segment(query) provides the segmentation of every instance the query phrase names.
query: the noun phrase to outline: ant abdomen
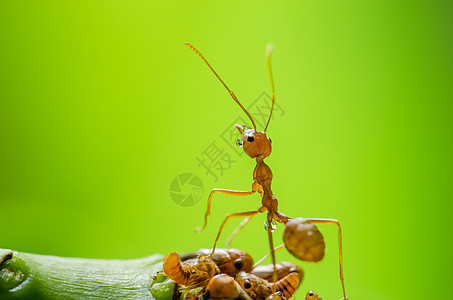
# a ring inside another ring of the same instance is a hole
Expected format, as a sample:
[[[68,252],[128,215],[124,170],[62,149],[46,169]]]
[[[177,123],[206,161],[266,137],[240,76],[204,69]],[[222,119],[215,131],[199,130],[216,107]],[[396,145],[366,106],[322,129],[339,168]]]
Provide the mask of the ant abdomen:
[[[285,246],[292,255],[301,260],[311,262],[319,262],[324,256],[325,245],[323,236],[316,226],[307,220],[299,217],[289,220],[285,225],[283,236]]]

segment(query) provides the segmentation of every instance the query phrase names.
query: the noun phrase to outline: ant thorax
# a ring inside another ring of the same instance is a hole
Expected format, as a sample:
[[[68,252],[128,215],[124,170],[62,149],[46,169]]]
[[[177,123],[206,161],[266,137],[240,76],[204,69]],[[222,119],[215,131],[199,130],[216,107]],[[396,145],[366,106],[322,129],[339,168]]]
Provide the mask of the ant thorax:
[[[254,129],[246,129],[241,125],[235,125],[238,130],[241,133],[242,137],[238,139],[236,143],[240,147],[242,147],[247,155],[252,158],[260,157],[265,158],[271,154],[271,140],[267,137],[265,132],[261,131],[258,131]]]

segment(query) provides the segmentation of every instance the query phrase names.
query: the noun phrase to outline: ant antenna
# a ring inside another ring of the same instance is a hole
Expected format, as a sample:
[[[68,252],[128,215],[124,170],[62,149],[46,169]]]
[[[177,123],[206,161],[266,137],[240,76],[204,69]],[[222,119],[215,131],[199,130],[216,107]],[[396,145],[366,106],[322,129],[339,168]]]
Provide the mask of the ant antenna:
[[[239,101],[235,95],[228,87],[223,81],[213,68],[211,66],[209,63],[199,51],[193,46],[187,42],[185,42],[186,47],[187,46],[200,56],[200,57],[207,65],[212,71],[219,80],[224,86],[227,90],[231,96],[247,115],[251,121],[255,130],[256,130],[256,125],[254,121],[251,116]]]
[[[267,45],[266,52],[266,60],[270,82],[271,90],[272,94],[271,97],[272,101],[270,114],[266,126],[264,130],[265,133],[267,129],[271,118],[274,106],[275,98],[275,91],[273,79],[271,64],[271,55],[274,48],[274,45],[270,43],[270,44]]]

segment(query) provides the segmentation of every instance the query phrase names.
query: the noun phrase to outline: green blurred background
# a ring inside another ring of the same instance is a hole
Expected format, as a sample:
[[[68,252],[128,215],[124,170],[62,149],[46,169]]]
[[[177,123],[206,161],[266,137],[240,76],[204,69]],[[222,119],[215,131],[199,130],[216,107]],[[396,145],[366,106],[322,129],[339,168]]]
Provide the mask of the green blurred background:
[[[273,153],[266,161],[274,172],[273,190],[280,202],[279,210],[291,216],[338,218],[343,226],[346,288],[350,299],[396,299],[449,298],[451,266],[452,134],[452,1],[298,1],[279,3],[275,1],[219,2],[83,1],[1,1],[0,6],[0,206],[1,222],[0,247],[41,254],[101,258],[135,258],[154,253],[183,252],[211,246],[224,214],[258,208],[260,197],[239,198],[220,195],[214,198],[211,222],[204,233],[196,235],[192,229],[201,225],[208,193],[214,187],[249,190],[254,161],[237,155],[220,139],[223,132],[239,116],[245,117],[202,61],[182,43],[191,42],[204,54],[246,107],[269,88],[263,50],[269,41],[275,44],[273,67],[278,103],[285,112],[271,121],[268,134],[273,139]],[[325,259],[318,264],[300,262],[307,274],[297,298],[313,288],[327,299],[341,299],[336,227],[320,226],[328,245]],[[202,201],[191,207],[180,207],[171,201],[168,187],[175,176],[185,172],[197,174],[205,186]],[[269,249],[263,225],[264,216],[259,216],[239,235],[233,244],[260,259]],[[215,181],[196,161],[214,141],[236,161]],[[236,220],[227,225],[219,246],[240,221]],[[283,250],[277,256],[278,260],[295,260]],[[276,232],[276,244],[281,241],[281,225]]]

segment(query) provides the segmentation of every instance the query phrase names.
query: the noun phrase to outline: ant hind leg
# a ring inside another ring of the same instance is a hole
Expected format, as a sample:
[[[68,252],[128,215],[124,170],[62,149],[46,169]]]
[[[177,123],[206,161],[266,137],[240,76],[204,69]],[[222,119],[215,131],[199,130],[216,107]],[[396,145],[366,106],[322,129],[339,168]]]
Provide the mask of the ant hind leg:
[[[306,220],[312,223],[317,224],[332,224],[337,226],[338,228],[339,251],[340,274],[340,278],[342,286],[344,299],[347,300],[345,289],[344,279],[343,274],[343,265],[342,244],[342,238],[341,227],[339,221],[335,219],[321,218],[306,218]]]

